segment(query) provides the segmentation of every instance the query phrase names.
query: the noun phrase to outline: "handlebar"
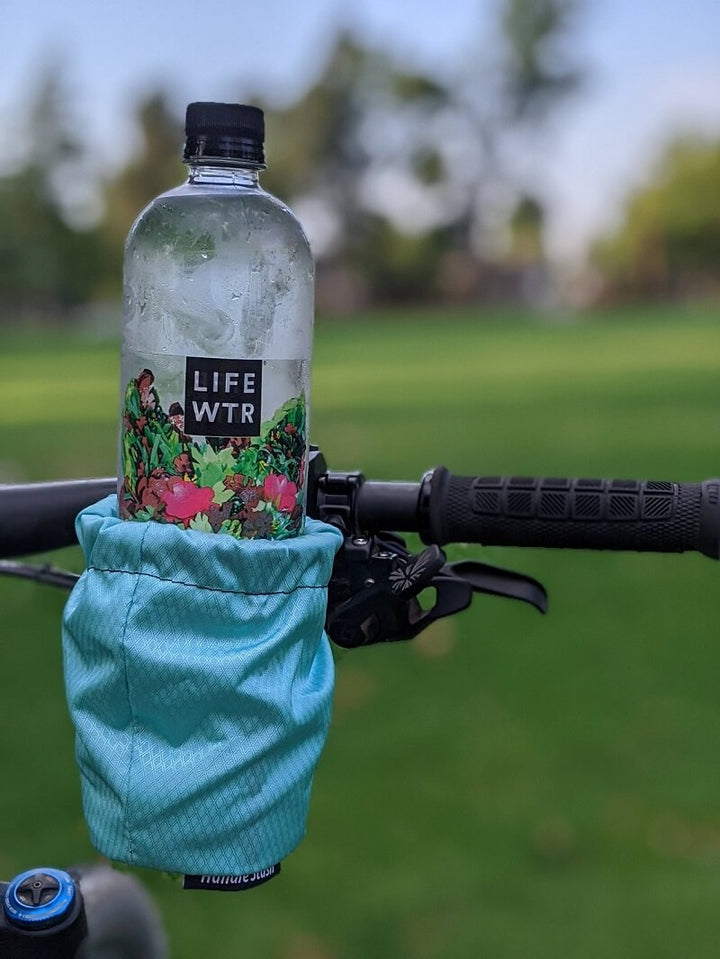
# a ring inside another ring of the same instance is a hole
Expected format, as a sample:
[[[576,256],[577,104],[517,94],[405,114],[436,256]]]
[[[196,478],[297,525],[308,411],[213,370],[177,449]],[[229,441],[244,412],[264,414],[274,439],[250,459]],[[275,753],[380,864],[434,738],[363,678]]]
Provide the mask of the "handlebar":
[[[714,559],[720,558],[720,479],[688,484],[674,482],[481,476],[475,477],[455,476],[442,466],[426,474],[420,483],[366,481],[361,473],[328,472],[322,453],[312,451],[308,493],[308,513],[357,534],[387,530],[419,533],[426,544],[444,545],[455,542],[474,542],[486,545],[667,552],[698,551]],[[52,550],[75,543],[74,518],[81,509],[116,490],[115,478],[0,487],[0,558]]]
[[[441,467],[433,472],[429,498],[429,533],[426,540],[440,545],[461,540],[493,545],[582,549],[669,552],[698,551],[714,559],[720,558],[720,479],[688,484],[655,481],[506,477],[491,476],[475,477],[454,476]]]
[[[77,543],[74,527],[75,516],[85,507],[117,490],[116,478],[107,478],[0,486],[0,558],[8,558],[40,552],[48,552]]]

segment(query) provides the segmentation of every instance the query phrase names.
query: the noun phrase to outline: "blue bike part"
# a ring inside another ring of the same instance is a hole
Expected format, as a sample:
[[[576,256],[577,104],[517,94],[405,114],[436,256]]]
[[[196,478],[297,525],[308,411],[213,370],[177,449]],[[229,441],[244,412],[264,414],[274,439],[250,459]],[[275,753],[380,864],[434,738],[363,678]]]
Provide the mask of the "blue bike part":
[[[285,540],[243,540],[152,522],[120,521],[113,496],[80,513],[76,529],[88,563],[65,608],[63,630],[66,689],[76,732],[76,753],[81,772],[84,811],[94,846],[110,859],[175,873],[218,876],[241,876],[270,868],[292,851],[304,835],[312,777],[329,725],[334,676],[332,656],[324,628],[328,584],[342,536],[336,528],[309,519],[304,534]]]
[[[5,917],[10,924],[26,929],[45,929],[60,924],[68,917],[76,901],[77,891],[71,876],[64,871],[52,868],[41,867],[28,870],[18,875],[9,883],[3,898]]]

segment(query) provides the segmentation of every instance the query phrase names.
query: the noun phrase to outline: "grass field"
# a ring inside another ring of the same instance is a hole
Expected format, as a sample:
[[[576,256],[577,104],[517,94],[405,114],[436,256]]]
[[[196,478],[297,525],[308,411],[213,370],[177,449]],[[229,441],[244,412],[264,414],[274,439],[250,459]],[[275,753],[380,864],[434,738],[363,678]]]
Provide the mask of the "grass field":
[[[170,880],[147,875],[165,916],[175,959],[223,955],[286,959],[619,959],[715,958],[720,934],[720,720],[719,567],[703,557],[525,551],[454,547],[451,555],[472,555],[528,572],[545,582],[552,601],[548,617],[497,599],[477,598],[472,609],[409,644],[339,655],[334,721],[315,781],[307,838],[276,881],[238,898],[181,892]],[[693,480],[720,474],[720,317],[708,311],[640,312],[550,323],[519,316],[378,315],[353,324],[320,326],[317,337],[311,433],[333,467],[362,469],[371,477],[412,479],[439,462],[456,472],[603,476]],[[6,770],[0,795],[0,876],[41,862],[68,863],[92,856],[81,813],[70,726],[63,700],[58,632],[63,595],[44,587],[2,581],[1,750]],[[0,361],[0,477],[3,481],[111,474],[115,464],[117,349],[111,344],[17,334],[9,338]],[[80,565],[73,550],[63,560]]]

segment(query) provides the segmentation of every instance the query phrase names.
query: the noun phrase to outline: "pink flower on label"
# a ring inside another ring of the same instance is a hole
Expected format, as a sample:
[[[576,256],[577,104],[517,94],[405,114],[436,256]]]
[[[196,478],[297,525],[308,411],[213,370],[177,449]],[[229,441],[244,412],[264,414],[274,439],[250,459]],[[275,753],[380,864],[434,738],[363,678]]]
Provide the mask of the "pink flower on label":
[[[263,498],[270,502],[278,509],[282,511],[291,511],[295,507],[297,494],[298,490],[297,486],[283,475],[271,474],[265,478],[263,486]]]
[[[209,507],[215,494],[211,487],[198,487],[190,481],[181,481],[173,484],[172,488],[162,493],[161,497],[166,507],[165,514],[168,519],[188,520],[192,518],[199,512],[205,512]]]

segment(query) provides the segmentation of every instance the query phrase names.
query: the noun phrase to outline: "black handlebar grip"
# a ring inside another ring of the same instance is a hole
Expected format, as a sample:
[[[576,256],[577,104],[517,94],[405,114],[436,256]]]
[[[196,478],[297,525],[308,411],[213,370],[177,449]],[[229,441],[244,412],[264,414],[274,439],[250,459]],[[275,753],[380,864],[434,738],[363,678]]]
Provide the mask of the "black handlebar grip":
[[[493,476],[465,477],[454,476],[441,466],[431,474],[424,539],[441,545],[452,542],[478,542],[486,545],[667,552],[699,551],[712,558],[720,558],[720,480],[714,479],[694,484],[652,481],[502,477]]]

